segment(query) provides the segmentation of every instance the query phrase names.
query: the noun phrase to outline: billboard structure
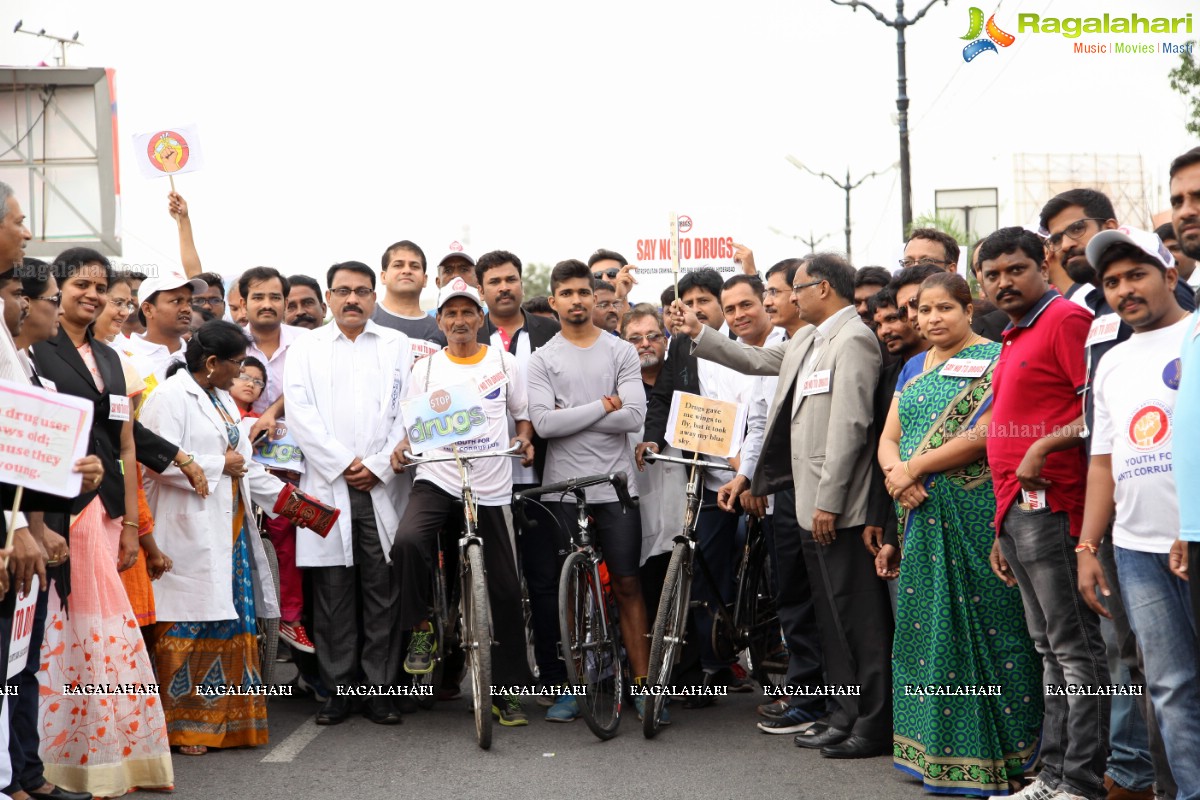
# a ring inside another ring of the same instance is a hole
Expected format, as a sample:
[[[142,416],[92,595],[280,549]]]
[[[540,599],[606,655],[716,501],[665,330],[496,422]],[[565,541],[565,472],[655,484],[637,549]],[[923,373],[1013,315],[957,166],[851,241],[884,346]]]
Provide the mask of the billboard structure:
[[[27,246],[28,255],[51,258],[70,246],[90,246],[112,257],[121,255],[116,102],[113,70],[98,68],[0,68],[0,179],[13,187],[24,210],[33,239]]]
[[[1034,224],[1043,205],[1051,198],[1068,189],[1085,187],[1100,190],[1112,200],[1119,221],[1144,228],[1149,224],[1154,211],[1142,157],[1137,155],[1075,153],[1071,154],[1015,154],[1013,158],[1016,201],[1016,218],[1023,224]]]

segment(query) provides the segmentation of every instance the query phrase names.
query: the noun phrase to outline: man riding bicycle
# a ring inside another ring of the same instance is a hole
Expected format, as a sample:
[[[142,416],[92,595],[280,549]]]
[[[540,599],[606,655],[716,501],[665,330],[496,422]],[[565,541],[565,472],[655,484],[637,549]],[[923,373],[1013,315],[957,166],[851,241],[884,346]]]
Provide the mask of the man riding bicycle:
[[[457,444],[459,451],[468,454],[499,450],[519,443],[525,465],[532,463],[534,452],[526,398],[515,358],[505,351],[478,343],[477,335],[484,322],[482,302],[477,291],[457,277],[439,292],[437,322],[448,342],[447,348],[415,363],[406,393],[410,397],[466,384],[480,388],[484,420],[472,417],[479,435]],[[418,464],[409,503],[394,540],[391,556],[400,587],[400,628],[413,631],[403,669],[412,675],[431,672],[438,645],[431,624],[431,584],[433,544],[444,527],[461,530],[463,515],[460,494],[462,482],[456,462]],[[478,506],[478,534],[482,538],[494,637],[493,682],[506,687],[531,683],[526,657],[521,592],[514,552],[511,522],[512,464],[507,458],[471,461],[471,480]],[[491,707],[502,726],[529,724],[518,698],[509,694]],[[407,436],[392,453],[393,470],[405,470],[410,443]],[[517,437],[508,438],[508,415],[516,421]],[[429,455],[446,455],[447,449],[430,451]],[[487,698],[473,698],[476,703],[487,702]],[[407,420],[411,436],[414,420]]]

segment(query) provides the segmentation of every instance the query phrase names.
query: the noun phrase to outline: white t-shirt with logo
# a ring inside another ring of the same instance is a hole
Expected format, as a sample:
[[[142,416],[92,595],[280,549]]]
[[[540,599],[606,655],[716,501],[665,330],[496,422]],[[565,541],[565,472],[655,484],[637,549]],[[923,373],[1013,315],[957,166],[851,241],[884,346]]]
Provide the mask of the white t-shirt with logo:
[[[448,350],[443,350],[416,362],[406,390],[406,398],[420,395],[433,390],[469,384],[479,386],[486,423],[478,428],[478,436],[459,443],[460,452],[471,453],[507,449],[509,445],[509,415],[515,420],[529,420],[525,382],[515,357],[499,348],[482,346],[478,354],[465,361],[451,356]],[[477,501],[484,506],[502,506],[511,503],[514,458],[493,457],[472,461],[471,482]],[[453,461],[418,465],[414,479],[428,481],[455,497],[460,497],[462,484],[457,465]],[[450,449],[435,449],[422,454],[429,456],[450,455]]]
[[[1153,332],[1137,333],[1108,352],[1100,362],[1094,383],[1095,413],[1092,455],[1111,455],[1115,488],[1116,514],[1112,542],[1121,548],[1152,553],[1168,553],[1179,532],[1178,501],[1172,471],[1173,418],[1180,377],[1180,352],[1190,327],[1190,316],[1175,324]]]

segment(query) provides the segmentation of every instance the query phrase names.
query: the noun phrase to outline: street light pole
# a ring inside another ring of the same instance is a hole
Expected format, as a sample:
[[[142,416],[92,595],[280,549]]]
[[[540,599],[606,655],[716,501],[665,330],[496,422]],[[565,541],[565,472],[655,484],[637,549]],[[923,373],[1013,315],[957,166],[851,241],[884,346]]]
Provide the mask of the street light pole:
[[[851,192],[860,186],[869,178],[879,176],[898,165],[894,164],[882,171],[874,171],[861,177],[856,182],[851,179],[849,167],[847,167],[845,182],[841,182],[828,173],[814,171],[794,157],[789,155],[785,158],[794,166],[815,176],[826,178],[845,193],[845,250],[847,260],[852,263],[851,252]]]
[[[930,0],[911,20],[904,16],[904,0],[897,0],[897,10],[895,19],[888,18],[868,4],[859,0],[830,0],[836,5],[850,6],[855,12],[860,5],[871,13],[880,22],[895,29],[897,34],[898,84],[897,107],[900,144],[901,193],[902,209],[902,237],[906,237],[912,220],[911,174],[909,148],[908,115],[909,99],[907,93],[906,54],[905,30],[909,27],[916,24],[938,0]],[[941,0],[948,6],[949,0]]]

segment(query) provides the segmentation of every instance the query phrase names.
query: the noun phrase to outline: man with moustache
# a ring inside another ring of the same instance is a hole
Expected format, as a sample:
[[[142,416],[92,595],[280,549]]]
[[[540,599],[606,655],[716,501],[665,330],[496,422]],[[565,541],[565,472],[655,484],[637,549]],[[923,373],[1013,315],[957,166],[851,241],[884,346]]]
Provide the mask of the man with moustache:
[[[891,279],[891,274],[881,267],[875,266],[859,267],[855,276],[855,303],[856,311],[864,323],[873,329],[875,328],[874,318],[868,308],[868,300],[881,290],[887,287]]]
[[[195,277],[204,282],[205,288],[194,293],[191,300],[194,313],[205,322],[215,319],[223,319],[225,314],[224,283],[220,275],[213,272],[202,272]]]
[[[290,287],[288,280],[276,269],[269,267],[255,267],[243,272],[238,281],[239,292],[244,299],[248,322],[246,331],[252,341],[247,350],[247,356],[253,356],[268,367],[267,386],[251,408],[260,416],[251,429],[250,436],[252,442],[262,430],[273,431],[285,412],[283,382],[288,348],[306,329],[284,324],[286,300]]]
[[[615,334],[619,326],[622,304],[616,293],[616,287],[607,281],[597,280],[595,284],[595,304],[593,308],[593,324],[607,332]]]
[[[313,330],[325,324],[327,307],[322,298],[320,286],[316,280],[306,275],[299,274],[288,277],[289,287],[286,310],[286,325]]]
[[[1178,573],[1184,570],[1190,576],[1189,585],[1194,619],[1200,619],[1200,565],[1200,540],[1200,452],[1194,444],[1200,440],[1200,313],[1192,315],[1192,326],[1182,348],[1182,373],[1177,401],[1176,430],[1173,447],[1173,463],[1180,506],[1180,537],[1172,567]],[[1186,255],[1192,258],[1200,258],[1200,146],[1177,157],[1170,167],[1170,197],[1173,225],[1181,247]],[[1194,655],[1200,663],[1200,642]]]
[[[284,370],[290,431],[304,452],[306,468],[300,479],[300,489],[343,510],[332,531],[324,538],[308,529],[296,534],[296,564],[310,569],[313,585],[315,645],[322,683],[333,693],[316,717],[317,725],[333,725],[344,721],[352,709],[352,697],[346,691],[356,687],[394,688],[400,681],[402,630],[399,626],[399,585],[388,562],[393,540],[409,494],[409,479],[397,476],[391,467],[392,451],[405,436],[400,401],[409,379],[408,341],[404,335],[372,323],[376,272],[358,261],[332,265],[327,275],[327,300],[335,321],[295,340]],[[391,695],[368,696],[363,713],[374,723],[388,725],[401,723],[400,708]],[[252,279],[247,294],[253,326],[257,294],[272,293],[282,279]]]
[[[226,306],[229,317],[235,324],[244,327],[247,323],[247,319],[244,299],[241,294],[238,281],[233,281],[229,287],[226,297]],[[127,321],[126,326],[130,325]]]
[[[1063,296],[1074,299],[1086,293],[1081,303],[1094,317],[1085,343],[1086,367],[1083,408],[1086,430],[1092,429],[1094,410],[1092,384],[1103,356],[1118,344],[1129,339],[1133,331],[1108,304],[1104,292],[1094,290],[1098,280],[1094,266],[1087,260],[1086,247],[1099,231],[1115,229],[1118,224],[1110,198],[1095,189],[1079,188],[1060,193],[1045,204],[1040,215],[1041,233],[1046,236],[1046,248],[1075,283]],[[1115,792],[1126,791],[1129,798],[1150,799],[1155,782],[1168,789],[1173,785],[1162,742],[1148,697],[1116,696],[1112,702],[1112,753],[1108,760],[1106,780]],[[1124,611],[1119,578],[1113,558],[1112,537],[1105,537],[1099,551],[1099,560],[1105,567],[1111,593],[1106,602],[1113,617],[1100,622],[1106,645],[1109,668],[1114,682],[1144,684],[1144,672],[1135,637]],[[1176,281],[1175,292],[1180,306],[1189,311],[1195,308],[1195,296],[1182,281]],[[1085,439],[1085,448],[1090,447],[1090,437]]]
[[[1185,254],[1180,245],[1172,222],[1167,221],[1154,230],[1174,258],[1180,280],[1188,283],[1194,289],[1200,286],[1200,274],[1195,273],[1196,260]]]
[[[766,274],[766,286],[764,290],[763,305],[773,325],[784,330],[786,336],[791,339],[806,324],[800,318],[795,304],[791,302],[791,284],[796,270],[805,263],[806,259],[784,259],[771,267]]]
[[[519,367],[516,374],[523,393],[531,355],[547,344],[561,328],[556,321],[525,313],[521,308],[524,297],[521,259],[510,251],[496,250],[481,255],[475,263],[476,277],[487,312],[477,334],[478,343],[511,354]],[[559,544],[555,538],[555,521],[547,516],[539,506],[531,503],[526,512],[534,524],[529,528],[519,528],[517,537],[532,613],[535,656],[542,682],[548,686],[564,684],[567,677],[564,664],[558,655],[558,614]],[[511,464],[513,493],[541,485],[540,474],[545,458],[545,442],[533,433],[536,464]],[[552,721],[571,721],[578,708],[552,707],[546,717]],[[518,436],[518,422],[510,416],[508,423],[510,437]]]
[[[188,333],[195,310],[192,303],[193,296],[210,288],[201,278],[188,278],[180,273],[169,273],[164,275],[151,277],[142,282],[139,292],[140,302],[137,315],[145,330],[143,334],[134,334],[123,342],[125,352],[130,356],[133,367],[146,385],[146,396],[160,383],[166,379],[167,370],[173,362],[185,363],[184,335]]]

